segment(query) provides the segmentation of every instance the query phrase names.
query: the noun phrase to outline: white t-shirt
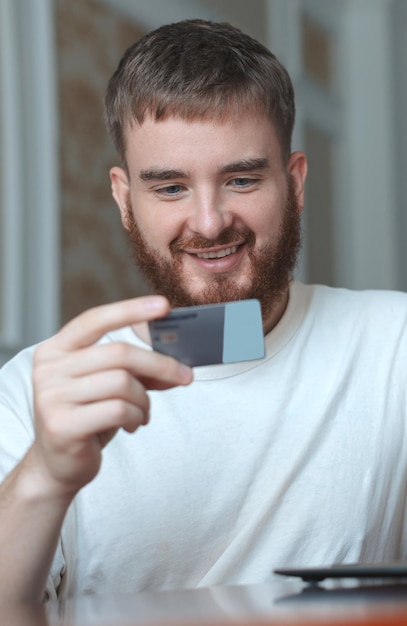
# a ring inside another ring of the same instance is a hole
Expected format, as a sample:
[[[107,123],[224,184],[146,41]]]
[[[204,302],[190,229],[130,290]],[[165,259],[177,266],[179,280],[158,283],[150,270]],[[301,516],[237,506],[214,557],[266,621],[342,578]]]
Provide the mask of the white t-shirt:
[[[407,484],[406,389],[407,351],[407,294],[372,291],[359,292],[293,283],[288,306],[279,324],[266,338],[267,356],[261,361],[196,368],[193,385],[151,393],[151,423],[131,436],[121,430],[104,451],[102,467],[96,479],[79,493],[68,513],[47,589],[51,597],[80,593],[169,589],[224,584],[242,584],[270,581],[275,567],[394,560],[407,557],[405,525]],[[18,462],[33,439],[33,420],[31,402],[31,348],[21,353],[0,372],[0,479]],[[144,346],[129,327],[106,336],[103,341],[127,341]]]

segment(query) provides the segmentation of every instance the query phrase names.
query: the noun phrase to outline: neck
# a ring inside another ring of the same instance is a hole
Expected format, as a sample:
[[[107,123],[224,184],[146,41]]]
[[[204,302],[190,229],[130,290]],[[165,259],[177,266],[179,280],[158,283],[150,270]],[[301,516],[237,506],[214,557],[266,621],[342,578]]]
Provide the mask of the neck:
[[[278,324],[285,312],[288,304],[289,296],[289,289],[287,288],[283,293],[273,308],[270,314],[264,321],[263,325],[264,331],[264,335],[267,335]]]

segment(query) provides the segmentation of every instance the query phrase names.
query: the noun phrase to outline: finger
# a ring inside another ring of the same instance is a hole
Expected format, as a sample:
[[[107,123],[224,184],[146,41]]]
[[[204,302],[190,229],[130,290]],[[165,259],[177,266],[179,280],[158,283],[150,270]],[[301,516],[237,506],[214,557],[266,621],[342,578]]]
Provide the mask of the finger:
[[[143,385],[133,376],[126,371],[117,369],[117,370],[101,372],[76,379],[74,381],[68,380],[65,385],[59,386],[54,390],[54,394],[58,399],[58,403],[75,404],[85,404],[99,402],[112,399],[120,399],[139,407],[146,413],[149,411],[149,398]]]
[[[98,433],[121,428],[130,433],[134,432],[138,428],[148,423],[149,418],[149,414],[145,412],[138,406],[119,399],[112,399],[107,401],[92,403],[81,406],[80,414],[82,425],[82,431],[85,437]],[[75,437],[77,432],[75,428]]]
[[[69,452],[69,446],[72,442],[76,447],[80,441],[84,442],[94,436],[108,431],[113,432],[121,428],[129,432],[133,432],[139,427],[146,424],[149,418],[149,414],[142,410],[141,407],[120,399],[111,399],[98,402],[90,403],[78,406],[75,410],[70,411],[69,419],[66,419],[66,413],[61,415],[51,424],[41,424],[42,432],[54,441],[54,447],[59,447],[64,454]]]
[[[168,300],[162,296],[145,296],[105,305],[87,310],[71,321],[56,335],[50,341],[56,347],[62,350],[76,350],[93,344],[108,332],[130,325],[157,318],[166,314],[170,307]]]
[[[35,380],[37,384],[47,383],[51,378],[55,385],[60,377],[62,381],[66,378],[77,378],[104,371],[125,370],[141,381],[150,389],[160,389],[169,388],[176,385],[186,385],[193,381],[192,369],[173,358],[145,348],[141,348],[125,342],[113,342],[109,344],[98,344],[80,350],[76,352],[69,352],[60,360],[57,371],[53,360],[38,361],[35,373]]]

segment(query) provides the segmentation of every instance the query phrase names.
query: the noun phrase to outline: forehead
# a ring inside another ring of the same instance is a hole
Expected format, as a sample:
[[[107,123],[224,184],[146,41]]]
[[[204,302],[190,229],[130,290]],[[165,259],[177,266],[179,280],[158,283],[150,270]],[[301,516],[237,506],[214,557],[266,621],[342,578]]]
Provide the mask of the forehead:
[[[201,162],[221,162],[250,157],[267,157],[273,161],[281,159],[280,145],[273,124],[265,115],[248,115],[240,118],[187,120],[175,117],[170,117],[163,120],[156,120],[148,117],[140,124],[134,121],[125,128],[126,148],[126,158],[129,168],[138,164],[142,167],[149,161],[153,161],[155,165],[165,162],[187,161],[193,164]]]

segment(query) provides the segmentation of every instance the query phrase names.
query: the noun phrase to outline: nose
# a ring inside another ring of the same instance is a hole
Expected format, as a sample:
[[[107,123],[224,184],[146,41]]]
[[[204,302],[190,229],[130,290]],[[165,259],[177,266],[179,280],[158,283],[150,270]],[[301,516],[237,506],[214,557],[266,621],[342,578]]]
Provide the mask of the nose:
[[[226,229],[231,226],[233,220],[233,216],[224,199],[222,199],[221,194],[211,193],[207,193],[196,194],[192,200],[193,204],[188,225],[191,231],[207,239],[214,240]]]

